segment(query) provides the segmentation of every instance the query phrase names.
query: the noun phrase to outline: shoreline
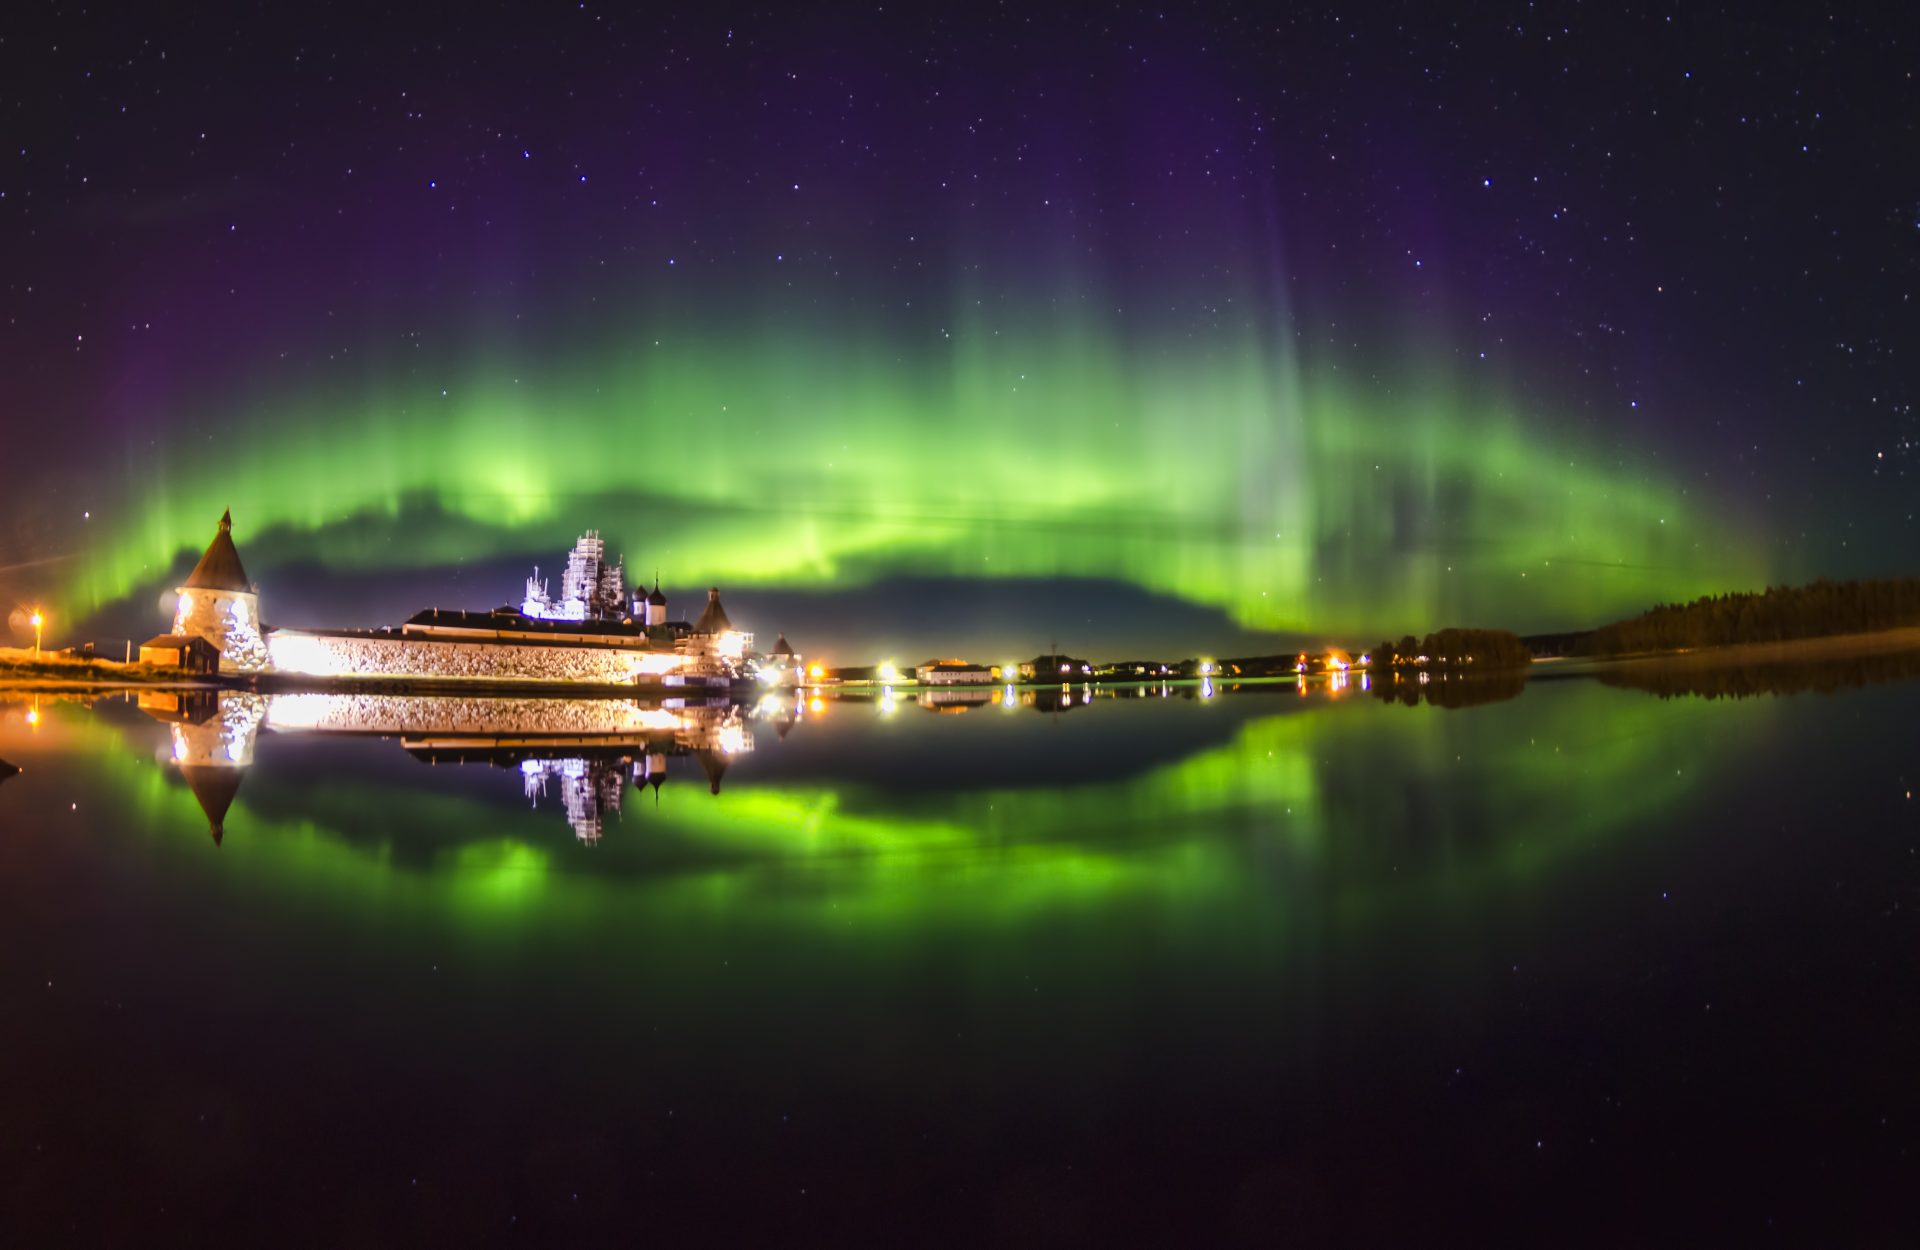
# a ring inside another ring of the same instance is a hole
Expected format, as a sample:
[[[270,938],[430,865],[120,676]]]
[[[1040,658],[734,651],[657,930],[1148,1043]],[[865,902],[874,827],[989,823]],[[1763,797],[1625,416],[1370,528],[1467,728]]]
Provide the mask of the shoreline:
[[[1527,671],[1538,676],[1571,676],[1635,666],[1670,665],[1677,661],[1705,666],[1729,664],[1772,664],[1844,660],[1920,651],[1920,625],[1886,630],[1824,636],[1786,641],[1738,643],[1721,646],[1623,654],[1618,656],[1549,657],[1535,660]]]
[[[743,681],[672,685],[655,682],[614,684],[475,677],[406,677],[320,678],[291,674],[225,675],[198,677],[135,662],[130,665],[104,659],[80,660],[49,656],[36,660],[20,649],[0,649],[0,691],[28,693],[102,693],[132,689],[411,694],[475,694],[555,698],[667,698],[736,696],[757,691],[877,692],[889,685],[896,690],[985,690],[1046,688],[1060,683],[1029,680],[1002,682],[924,685],[914,680],[806,683],[768,687]],[[1552,680],[1637,668],[1682,664],[1698,666],[1763,665],[1847,660],[1920,651],[1920,625],[1896,629],[1791,640],[1607,656],[1540,657],[1521,670],[1531,680]],[[1093,678],[1069,683],[1075,686],[1188,685],[1204,679],[1167,676],[1156,678]],[[1236,683],[1296,681],[1292,674],[1263,678],[1215,678]]]

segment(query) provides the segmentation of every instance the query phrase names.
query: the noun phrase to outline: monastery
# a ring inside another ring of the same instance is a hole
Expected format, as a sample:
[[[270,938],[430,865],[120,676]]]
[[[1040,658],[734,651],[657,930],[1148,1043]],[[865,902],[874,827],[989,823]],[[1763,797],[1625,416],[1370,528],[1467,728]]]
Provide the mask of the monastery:
[[[656,575],[651,592],[626,585],[624,560],[608,563],[599,532],[584,533],[569,555],[557,598],[535,568],[519,606],[482,611],[426,609],[396,627],[367,630],[282,629],[263,626],[258,593],[247,578],[232,536],[231,512],[222,515],[215,538],[180,588],[171,634],[142,645],[142,659],[177,663],[189,639],[202,639],[218,652],[218,671],[229,675],[272,674],[336,680],[459,680],[505,684],[551,683],[725,687],[744,680],[791,686],[801,673],[800,659],[782,635],[770,657],[752,652],[752,634],[735,629],[714,587],[694,622],[672,621]]]

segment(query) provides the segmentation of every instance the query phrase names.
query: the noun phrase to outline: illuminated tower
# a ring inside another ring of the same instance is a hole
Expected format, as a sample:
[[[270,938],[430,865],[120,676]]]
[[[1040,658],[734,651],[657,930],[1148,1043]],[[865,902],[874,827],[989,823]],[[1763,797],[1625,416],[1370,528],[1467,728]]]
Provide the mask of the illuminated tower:
[[[716,587],[709,590],[709,599],[705,608],[691,630],[695,635],[712,636],[716,637],[732,632],[732,624],[720,601],[720,590]]]
[[[762,671],[769,683],[785,687],[799,685],[804,667],[800,658],[782,632],[777,639],[771,654]]]
[[[658,573],[656,574],[653,590],[645,599],[646,611],[644,623],[648,628],[666,624],[667,600],[660,590]]]
[[[603,563],[600,570],[598,593],[595,605],[595,615],[604,617],[617,618],[623,614],[627,599],[624,575],[624,556],[618,561],[610,565]]]
[[[223,513],[214,539],[184,584],[177,589],[178,598],[172,633],[202,637],[221,651],[221,671],[250,673],[265,670],[269,661],[260,631],[258,596],[249,583],[231,536],[232,521],[229,511]]]
[[[537,566],[533,577],[527,580],[522,612],[527,616],[542,619],[579,621],[618,618],[624,614],[627,604],[623,559],[612,564],[605,562],[605,544],[598,531],[589,530],[581,536],[570,553],[562,577],[558,600],[549,597],[547,583],[540,579]]]

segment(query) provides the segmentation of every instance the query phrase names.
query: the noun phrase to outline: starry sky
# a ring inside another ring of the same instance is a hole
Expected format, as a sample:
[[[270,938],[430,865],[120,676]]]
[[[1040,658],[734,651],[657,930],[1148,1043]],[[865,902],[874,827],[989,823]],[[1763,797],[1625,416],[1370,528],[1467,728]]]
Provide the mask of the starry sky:
[[[493,607],[591,525],[682,604],[717,582],[741,625],[825,653],[1039,650],[1226,652],[1464,624],[1539,630],[1583,627],[1665,600],[1792,579],[1916,571],[1920,312],[1920,27],[1897,12],[1693,6],[1218,5],[792,9],[465,5],[436,15],[395,6],[90,8],[28,2],[0,25],[0,605],[46,601],[75,635],[145,636],[226,506],[270,622],[373,625],[428,605]]]

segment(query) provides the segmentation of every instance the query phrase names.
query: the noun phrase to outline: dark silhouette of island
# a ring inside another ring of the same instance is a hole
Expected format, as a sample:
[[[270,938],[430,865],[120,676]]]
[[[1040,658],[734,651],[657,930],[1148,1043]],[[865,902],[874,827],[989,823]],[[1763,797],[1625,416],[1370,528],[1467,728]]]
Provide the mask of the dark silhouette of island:
[[[1380,670],[1390,667],[1423,666],[1459,667],[1471,665],[1478,671],[1524,668],[1533,661],[1533,653],[1523,639],[1510,631],[1494,629],[1448,628],[1430,633],[1418,641],[1410,634],[1396,642],[1385,640],[1376,645],[1371,655],[1373,669]]]
[[[1556,638],[1567,654],[1605,656],[1751,643],[1782,642],[1920,626],[1920,577],[1835,582],[1824,579],[1799,587],[1773,586],[1762,592],[1704,596],[1690,603],[1659,605],[1638,616],[1603,626],[1586,635]]]

